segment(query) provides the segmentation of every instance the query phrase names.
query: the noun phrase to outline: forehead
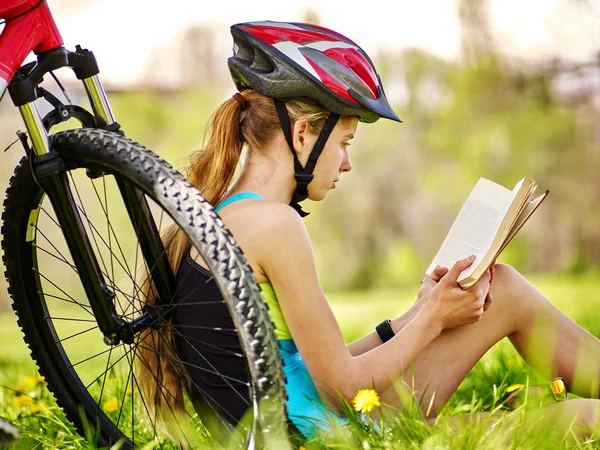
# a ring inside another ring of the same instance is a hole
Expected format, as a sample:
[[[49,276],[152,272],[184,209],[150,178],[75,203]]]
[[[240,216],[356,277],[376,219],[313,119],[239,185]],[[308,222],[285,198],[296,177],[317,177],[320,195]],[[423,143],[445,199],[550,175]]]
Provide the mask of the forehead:
[[[334,129],[334,133],[339,136],[353,135],[356,131],[359,120],[357,117],[351,116],[342,116],[336,125]]]

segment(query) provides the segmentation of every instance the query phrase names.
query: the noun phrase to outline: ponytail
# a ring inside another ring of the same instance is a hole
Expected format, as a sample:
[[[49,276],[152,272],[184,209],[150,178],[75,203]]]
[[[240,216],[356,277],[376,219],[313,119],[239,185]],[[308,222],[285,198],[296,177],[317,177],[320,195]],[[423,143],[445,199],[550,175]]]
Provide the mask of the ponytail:
[[[244,140],[242,134],[242,117],[244,113],[240,104],[235,98],[230,98],[221,105],[209,120],[207,129],[209,134],[208,139],[203,149],[194,153],[191,158],[187,174],[188,181],[198,189],[206,200],[214,206],[223,199],[232,181],[240,160]]]

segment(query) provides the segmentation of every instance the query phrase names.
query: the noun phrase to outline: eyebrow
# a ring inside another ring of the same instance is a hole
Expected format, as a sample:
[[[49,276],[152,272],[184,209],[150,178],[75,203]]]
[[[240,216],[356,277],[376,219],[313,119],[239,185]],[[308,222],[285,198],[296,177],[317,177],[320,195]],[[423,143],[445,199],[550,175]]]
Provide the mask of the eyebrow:
[[[354,137],[354,133],[350,133],[348,134],[343,137],[350,139],[352,139]]]

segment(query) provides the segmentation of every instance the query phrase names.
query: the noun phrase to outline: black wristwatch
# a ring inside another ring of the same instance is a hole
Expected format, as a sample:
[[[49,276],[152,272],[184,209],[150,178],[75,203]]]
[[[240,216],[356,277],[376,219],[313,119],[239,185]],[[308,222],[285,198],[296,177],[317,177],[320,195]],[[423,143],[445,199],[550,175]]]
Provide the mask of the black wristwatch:
[[[376,326],[376,331],[380,338],[383,343],[384,343],[391,339],[395,334],[391,326],[391,319],[386,319]]]

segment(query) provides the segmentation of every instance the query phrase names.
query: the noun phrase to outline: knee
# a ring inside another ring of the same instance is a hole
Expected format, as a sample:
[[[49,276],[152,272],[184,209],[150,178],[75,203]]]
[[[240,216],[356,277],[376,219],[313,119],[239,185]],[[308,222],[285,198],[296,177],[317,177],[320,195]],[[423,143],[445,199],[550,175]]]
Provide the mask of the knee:
[[[521,317],[532,309],[530,307],[530,302],[533,296],[530,294],[533,287],[518,271],[511,266],[503,263],[499,263],[494,265],[495,271],[491,286],[491,290],[493,301],[497,307],[507,308],[513,314],[517,313]]]
[[[503,303],[513,298],[515,293],[518,292],[518,288],[516,287],[519,283],[519,278],[521,276],[512,266],[501,263],[494,264],[494,275],[491,286],[491,290],[494,300],[502,300]]]
[[[511,266],[507,264],[501,263],[496,263],[494,266],[495,272],[494,277],[494,281],[499,280],[503,282],[516,283],[522,277],[518,271]]]

